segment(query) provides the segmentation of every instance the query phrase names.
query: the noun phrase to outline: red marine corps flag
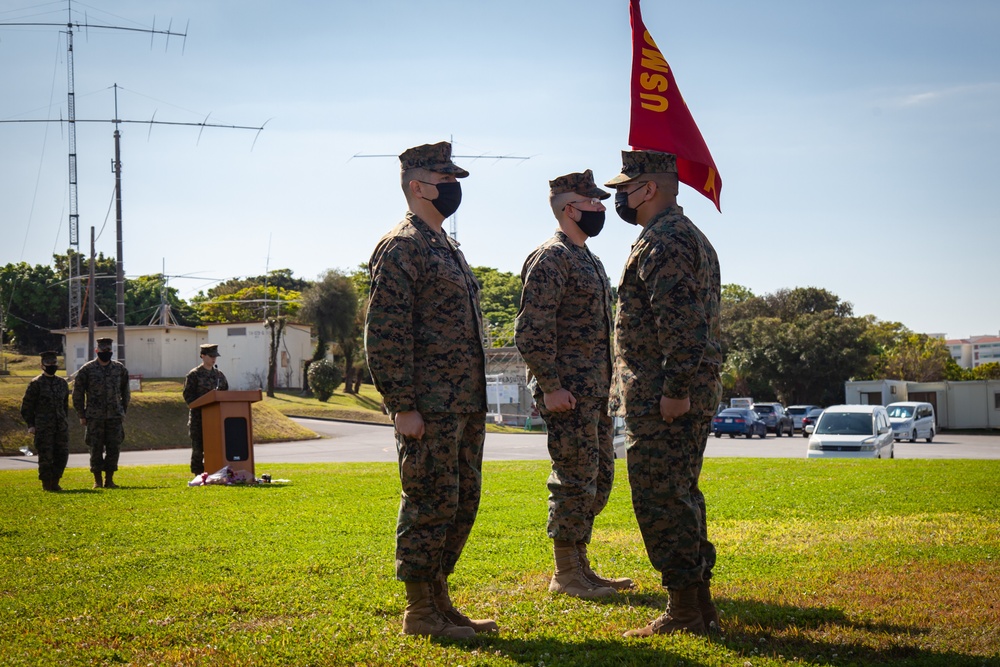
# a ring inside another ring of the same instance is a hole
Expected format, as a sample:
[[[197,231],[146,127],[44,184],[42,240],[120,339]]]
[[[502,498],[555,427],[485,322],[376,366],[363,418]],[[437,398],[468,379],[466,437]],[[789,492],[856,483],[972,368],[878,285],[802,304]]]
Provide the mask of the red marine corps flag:
[[[713,201],[720,212],[721,179],[709,150],[676,84],[671,70],[642,21],[638,0],[630,0],[633,52],[631,83],[631,120],[629,142],[633,149],[662,151],[676,155],[679,180],[693,188]]]

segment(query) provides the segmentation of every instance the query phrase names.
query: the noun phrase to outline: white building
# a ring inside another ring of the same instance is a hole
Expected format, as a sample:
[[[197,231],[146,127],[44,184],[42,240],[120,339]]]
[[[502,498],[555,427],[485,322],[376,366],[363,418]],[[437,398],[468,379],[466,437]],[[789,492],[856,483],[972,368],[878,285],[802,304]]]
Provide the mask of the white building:
[[[984,364],[994,362],[1000,363],[1000,336],[984,335],[978,335],[963,339],[951,339],[944,341],[952,357],[960,367],[972,369]]]
[[[217,344],[220,355],[216,365],[226,376],[231,390],[244,390],[266,388],[270,332],[261,321],[255,322],[211,324],[207,326],[207,343]],[[282,333],[277,361],[276,387],[298,389],[304,386],[304,363],[312,357],[311,333],[309,325],[287,324]]]
[[[945,429],[1000,429],[1000,380],[966,381],[946,381],[921,383],[891,380],[872,381],[849,381],[845,383],[845,404],[874,404],[887,405],[894,402],[913,401],[927,402],[934,405],[938,427]]]
[[[180,378],[200,362],[199,348],[206,340],[208,333],[205,329],[174,325],[149,325],[145,326],[130,326],[125,328],[125,361],[130,375],[146,378]],[[72,375],[93,356],[89,349],[89,330],[84,328],[52,331],[64,335],[64,345],[67,376]],[[114,341],[114,357],[117,358],[117,327],[95,327],[95,341],[106,336]]]
[[[168,325],[130,326],[125,328],[125,361],[130,375],[144,379],[182,378],[193,368],[200,364],[200,345],[208,343],[217,344],[220,354],[217,364],[227,378],[231,390],[266,389],[270,332],[259,322],[212,324],[202,328]],[[303,365],[312,355],[310,326],[289,323],[283,330],[279,347],[275,387],[296,389],[304,387]],[[64,335],[67,375],[73,375],[92,356],[88,352],[88,329],[69,329],[52,332]],[[116,341],[114,348],[117,359],[117,327],[96,327],[95,338],[109,337]]]

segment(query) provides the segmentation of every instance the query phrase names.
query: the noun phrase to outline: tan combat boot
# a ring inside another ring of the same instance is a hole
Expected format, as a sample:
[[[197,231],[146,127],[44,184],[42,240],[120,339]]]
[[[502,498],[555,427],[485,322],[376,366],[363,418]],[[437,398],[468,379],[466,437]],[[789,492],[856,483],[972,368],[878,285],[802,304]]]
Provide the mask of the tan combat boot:
[[[475,637],[476,631],[471,627],[460,627],[448,620],[435,606],[430,582],[405,582],[407,604],[404,611],[402,629],[403,634],[460,639]]]
[[[104,488],[111,489],[115,489],[120,488],[113,481],[114,472],[108,471],[105,476]]]
[[[612,588],[618,591],[630,589],[633,585],[633,581],[628,578],[616,578],[610,579],[599,576],[592,569],[587,554],[587,543],[583,542],[576,542],[577,550],[581,568],[584,575],[591,582],[598,585]]]
[[[95,481],[93,487],[95,489],[103,488],[104,484],[103,485],[102,473],[100,472],[93,473]]]
[[[710,582],[708,580],[701,582],[698,586],[698,602],[705,628],[708,632],[721,632],[721,625],[719,615],[717,609],[712,600],[710,589]]]
[[[453,624],[460,627],[470,627],[477,633],[496,633],[499,629],[495,621],[491,619],[470,619],[454,607],[450,598],[447,577],[443,574],[431,584],[435,607]]]
[[[647,637],[657,634],[670,634],[676,632],[685,631],[695,634],[707,634],[698,601],[698,589],[696,585],[685,589],[679,590],[670,589],[668,607],[666,611],[643,628],[629,630],[623,634],[627,637]]]
[[[615,594],[615,589],[593,583],[584,576],[581,566],[576,543],[572,541],[554,540],[555,572],[550,582],[549,591],[555,593],[561,593],[580,598],[589,599],[608,597]]]

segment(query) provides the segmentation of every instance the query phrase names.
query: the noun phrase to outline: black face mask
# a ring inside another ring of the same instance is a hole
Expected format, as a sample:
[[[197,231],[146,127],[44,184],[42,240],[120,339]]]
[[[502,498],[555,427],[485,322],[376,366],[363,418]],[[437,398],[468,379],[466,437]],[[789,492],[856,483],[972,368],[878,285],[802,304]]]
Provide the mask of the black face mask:
[[[43,368],[45,374],[50,375],[55,375],[58,369],[58,365],[44,365]]]
[[[444,182],[446,183],[428,184],[437,187],[438,193],[437,198],[430,200],[435,209],[443,216],[447,218],[454,214],[460,206],[462,198],[461,184],[458,182]]]
[[[102,351],[97,353],[98,359],[103,362],[109,362],[112,358],[113,352],[109,351]]]
[[[605,211],[587,211],[576,209],[581,213],[581,218],[577,223],[578,227],[589,237],[595,237],[602,231],[605,221]]]
[[[628,205],[628,197],[642,187],[642,186],[629,192],[616,192],[615,199],[615,210],[621,219],[630,224],[637,224],[637,220],[638,206],[641,206],[643,202],[633,208]]]

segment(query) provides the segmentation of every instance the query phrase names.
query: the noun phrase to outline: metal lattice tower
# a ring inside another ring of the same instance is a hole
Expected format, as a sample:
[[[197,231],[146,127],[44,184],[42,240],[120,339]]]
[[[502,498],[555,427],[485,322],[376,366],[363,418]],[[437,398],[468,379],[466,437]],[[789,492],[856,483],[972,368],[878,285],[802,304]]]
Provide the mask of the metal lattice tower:
[[[74,22],[73,17],[72,0],[67,0],[67,21],[63,23],[41,22],[0,22],[4,26],[35,26],[64,28],[67,36],[67,114],[68,136],[69,222],[68,290],[69,294],[68,328],[82,327],[82,299],[80,259],[77,158],[76,133],[74,45],[73,43],[74,29],[89,28],[147,33],[153,36],[160,35],[186,38],[186,29],[184,33],[172,31],[169,26],[166,30],[92,24],[86,20]]]
[[[69,298],[68,328],[82,326],[82,312],[79,241],[79,215],[78,211],[76,133],[74,62],[72,21],[71,16],[67,23],[67,68],[68,90],[67,110],[68,116],[68,138],[69,198],[69,230],[71,251],[71,256],[67,258],[69,278],[68,286]]]

